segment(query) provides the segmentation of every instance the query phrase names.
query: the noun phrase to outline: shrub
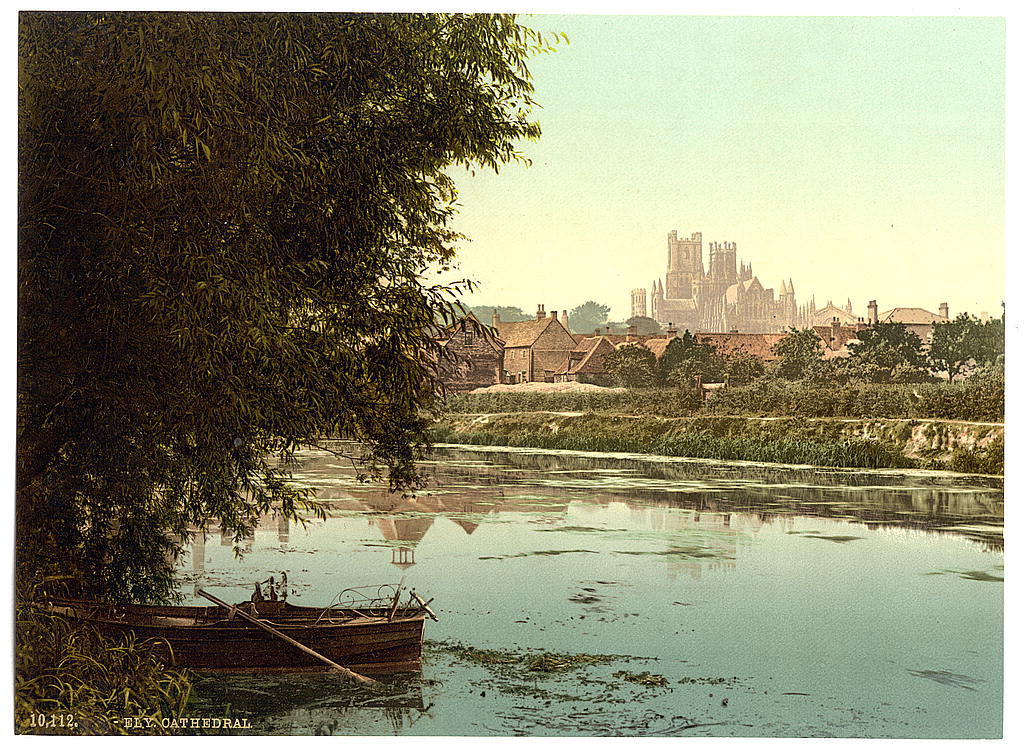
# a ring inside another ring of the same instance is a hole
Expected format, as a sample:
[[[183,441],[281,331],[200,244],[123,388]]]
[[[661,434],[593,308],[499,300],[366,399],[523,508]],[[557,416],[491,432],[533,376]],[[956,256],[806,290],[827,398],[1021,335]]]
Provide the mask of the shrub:
[[[1000,370],[985,370],[970,379],[958,382],[903,385],[881,384],[856,381],[841,385],[817,386],[805,381],[789,381],[767,376],[746,386],[732,387],[716,391],[705,404],[695,390],[667,389],[633,389],[616,393],[515,393],[461,394],[449,397],[439,409],[453,413],[492,413],[546,411],[556,412],[575,411],[636,416],[679,417],[699,415],[726,415],[764,417],[936,418],[1000,422],[1004,413],[1004,381]]]
[[[1000,438],[980,449],[956,449],[947,467],[952,470],[966,473],[1004,475],[1004,440]]]

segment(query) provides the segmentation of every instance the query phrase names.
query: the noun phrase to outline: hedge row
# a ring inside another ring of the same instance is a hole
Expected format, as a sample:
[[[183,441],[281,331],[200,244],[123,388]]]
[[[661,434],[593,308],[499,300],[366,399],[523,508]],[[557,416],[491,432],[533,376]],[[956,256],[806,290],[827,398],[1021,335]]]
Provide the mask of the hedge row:
[[[775,379],[765,379],[749,386],[719,390],[703,406],[694,393],[670,389],[634,389],[616,393],[511,393],[461,394],[447,398],[441,409],[453,413],[497,413],[543,411],[571,411],[646,416],[677,417],[701,415],[839,417],[934,418],[1001,422],[1004,415],[1004,381],[998,378],[954,383],[893,385],[860,383],[823,387]]]

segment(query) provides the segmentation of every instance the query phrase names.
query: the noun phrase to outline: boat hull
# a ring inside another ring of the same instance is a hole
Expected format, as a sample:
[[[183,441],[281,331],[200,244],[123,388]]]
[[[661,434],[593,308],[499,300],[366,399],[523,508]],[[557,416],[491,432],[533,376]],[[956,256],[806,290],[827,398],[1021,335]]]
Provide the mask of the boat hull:
[[[65,601],[49,605],[50,611],[74,622],[91,625],[108,637],[122,637],[131,634],[169,665],[200,670],[237,672],[263,670],[313,671],[326,669],[324,663],[279,638],[223,609],[199,607],[102,606],[82,601]],[[421,657],[424,625],[424,613],[407,609],[399,611],[389,620],[385,610],[351,611],[318,609],[279,604],[259,604],[257,615],[271,626],[296,641],[341,665],[357,670],[400,670],[416,668]],[[239,607],[249,613],[253,606]]]

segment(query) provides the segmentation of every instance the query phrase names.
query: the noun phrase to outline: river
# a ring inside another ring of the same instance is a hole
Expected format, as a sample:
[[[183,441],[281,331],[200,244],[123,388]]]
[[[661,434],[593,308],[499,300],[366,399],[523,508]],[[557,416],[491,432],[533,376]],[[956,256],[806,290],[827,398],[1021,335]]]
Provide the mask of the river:
[[[1000,736],[1002,708],[1003,491],[1001,478],[918,472],[884,472],[681,460],[637,455],[442,446],[421,464],[427,484],[414,498],[388,493],[386,486],[361,483],[351,463],[322,451],[303,451],[296,479],[317,487],[329,517],[304,526],[267,518],[235,558],[230,537],[199,535],[179,568],[180,588],[188,603],[202,603],[192,588],[205,587],[234,602],[248,598],[254,580],[287,571],[292,602],[326,606],[345,587],[398,582],[432,599],[441,621],[428,623],[422,671],[388,677],[384,691],[355,688],[328,674],[200,677],[191,702],[193,715],[230,713],[250,718],[254,733],[283,734],[982,738]]]

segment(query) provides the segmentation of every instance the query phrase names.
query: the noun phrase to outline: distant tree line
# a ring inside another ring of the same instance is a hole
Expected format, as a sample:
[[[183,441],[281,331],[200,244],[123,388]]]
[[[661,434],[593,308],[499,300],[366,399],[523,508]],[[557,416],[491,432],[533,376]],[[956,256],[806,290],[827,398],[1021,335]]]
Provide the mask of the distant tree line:
[[[568,310],[569,329],[574,334],[590,334],[599,329],[605,329],[614,334],[625,334],[630,326],[635,327],[637,334],[642,336],[657,335],[663,333],[660,324],[651,317],[632,317],[623,322],[609,321],[610,306],[589,300]],[[498,314],[502,322],[520,322],[534,319],[535,315],[529,314],[518,307],[512,306],[484,305],[463,305],[467,311],[472,311],[475,317],[483,323],[489,325],[494,314]]]
[[[766,374],[766,362],[756,356],[737,352],[720,352],[714,345],[701,342],[688,331],[670,341],[661,355],[657,356],[642,344],[625,344],[605,358],[604,362],[611,384],[624,387],[646,388],[657,387],[676,387],[684,390],[697,389],[697,382],[727,382],[733,385],[744,385]]]
[[[840,385],[852,382],[883,384],[902,384],[951,381],[970,375],[1003,378],[1005,316],[984,322],[965,313],[952,320],[935,324],[930,345],[927,349],[919,336],[899,323],[878,323],[858,332],[856,339],[847,343],[848,356],[825,360],[823,341],[813,329],[792,329],[774,347],[775,360],[770,364],[756,355],[733,352],[720,352],[714,345],[700,342],[688,331],[670,342],[659,358],[642,344],[626,344],[604,359],[609,384],[631,388],[675,387],[683,389],[695,388],[698,378],[705,383],[724,382],[731,386],[743,386],[762,379],[796,381],[819,386]]]

